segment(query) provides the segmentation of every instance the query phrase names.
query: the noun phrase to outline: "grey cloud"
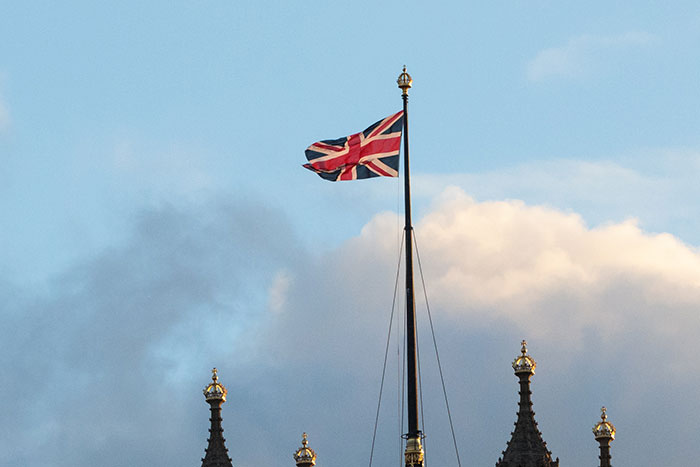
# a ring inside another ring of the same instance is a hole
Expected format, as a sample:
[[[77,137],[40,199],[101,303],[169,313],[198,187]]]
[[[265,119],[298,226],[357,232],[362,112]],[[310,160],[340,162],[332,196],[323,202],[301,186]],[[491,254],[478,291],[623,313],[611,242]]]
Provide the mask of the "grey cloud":
[[[167,206],[140,214],[130,240],[76,266],[51,283],[43,292],[4,289],[5,313],[3,367],[6,371],[2,393],[5,417],[2,456],[3,465],[145,465],[149,464],[190,465],[203,453],[206,418],[198,392],[211,366],[227,363],[239,346],[240,336],[256,328],[265,315],[265,287],[276,269],[298,254],[285,247],[291,233],[281,213],[263,206],[217,202],[198,206],[179,207]],[[183,400],[183,390],[196,383]],[[195,436],[193,427],[201,428]]]

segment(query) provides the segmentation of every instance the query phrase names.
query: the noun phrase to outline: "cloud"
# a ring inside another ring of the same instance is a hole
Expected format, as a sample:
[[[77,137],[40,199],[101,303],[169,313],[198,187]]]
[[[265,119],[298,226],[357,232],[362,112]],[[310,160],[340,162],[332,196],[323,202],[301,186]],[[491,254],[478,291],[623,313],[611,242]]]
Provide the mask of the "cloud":
[[[583,35],[570,39],[565,45],[542,50],[527,64],[527,77],[532,81],[540,81],[548,78],[560,76],[567,77],[579,77],[590,73],[596,66],[597,58],[607,50],[618,50],[647,45],[655,40],[655,36],[642,32],[629,32],[614,36]]]
[[[700,196],[700,189],[696,182],[700,161],[700,152],[696,149],[667,148],[663,149],[642,149],[618,156],[616,160],[589,161],[556,159],[535,161],[490,172],[444,175],[414,175],[413,194],[427,200],[439,195],[446,184],[461,187],[478,199],[520,199],[529,204],[540,204],[579,213],[591,226],[637,218],[641,228],[648,231],[671,231],[682,239],[692,240],[700,227],[700,208],[693,200]]]
[[[7,383],[0,386],[4,416],[0,460],[2,465],[93,465],[120,466],[158,463],[164,454],[175,463],[180,456],[185,465],[195,464],[203,451],[206,428],[191,437],[189,431],[206,424],[206,417],[192,420],[189,415],[199,414],[199,386],[207,380],[199,377],[192,387],[193,377],[236,356],[237,363],[244,366],[251,357],[243,336],[253,332],[265,315],[266,285],[277,269],[297,253],[284,251],[283,238],[292,238],[281,214],[262,205],[210,201],[207,205],[163,206],[140,213],[127,242],[69,269],[39,294],[7,286],[0,288],[4,306],[4,323],[0,335],[6,350],[0,358]],[[183,385],[193,397],[182,402],[184,410],[177,407]]]
[[[291,278],[287,270],[281,270],[276,273],[268,292],[269,299],[269,303],[268,305],[271,311],[275,312],[279,312],[285,309],[286,304],[285,299],[291,285]]]
[[[604,342],[622,337],[631,324],[645,330],[645,337],[671,356],[684,354],[690,362],[700,346],[686,344],[693,334],[700,331],[700,319],[692,311],[700,302],[700,254],[670,234],[649,234],[642,232],[633,220],[588,229],[579,215],[563,213],[550,208],[526,205],[519,201],[476,202],[458,190],[447,191],[436,209],[420,223],[421,237],[430,239],[426,246],[428,286],[441,306],[473,324],[506,318],[525,333],[557,342],[562,347],[578,344],[592,330]],[[685,336],[674,343],[665,343],[670,335]],[[636,303],[636,307],[616,308],[627,300]],[[466,303],[471,305],[466,311],[460,305]]]
[[[690,394],[697,383],[700,322],[700,260],[698,249],[667,233],[653,234],[642,231],[633,219],[589,228],[579,215],[516,200],[477,202],[458,189],[446,190],[415,227],[430,302],[441,339],[444,365],[461,375],[453,378],[452,407],[460,436],[473,463],[494,461],[508,438],[511,412],[499,409],[516,398],[508,386],[509,363],[521,337],[529,338],[540,365],[536,398],[541,427],[557,427],[544,432],[555,453],[575,465],[596,457],[588,424],[595,422],[600,404],[616,407],[616,421],[627,429],[626,442],[617,453],[632,465],[654,465],[659,461],[643,441],[659,434],[657,428],[647,428],[645,420],[662,420],[675,435],[664,436],[664,441],[678,447],[677,465],[689,462],[690,435],[698,425],[687,413],[698,413],[700,405]],[[361,232],[314,267],[297,270],[285,301],[291,321],[281,321],[279,329],[295,338],[293,345],[281,334],[272,340],[283,347],[274,354],[281,357],[283,348],[296,347],[295,357],[302,363],[285,363],[306,383],[313,381],[319,390],[303,396],[294,404],[309,407],[313,414],[299,415],[299,425],[312,424],[316,433],[333,432],[334,421],[342,416],[346,429],[362,431],[360,419],[371,425],[370,398],[357,395],[376,386],[389,313],[388,294],[392,290],[398,252],[396,216],[388,213],[376,216]],[[341,445],[322,439],[332,463],[351,455]],[[449,444],[431,452],[443,463],[449,461]],[[346,392],[326,386],[328,378],[340,384]],[[450,434],[432,431],[433,439],[448,439]],[[430,413],[442,413],[438,402],[432,400]],[[428,331],[424,326],[419,333],[429,343]],[[479,420],[478,429],[467,422]],[[341,414],[352,410],[351,419]],[[672,438],[680,432],[684,440]],[[505,375],[505,384],[496,374]]]
[[[0,94],[0,133],[7,131],[9,129],[11,122],[9,108],[4,100]]]
[[[115,144],[111,164],[106,168],[124,180],[124,184],[151,195],[158,195],[162,193],[185,195],[189,197],[208,191],[215,183],[214,171],[207,167],[207,158],[202,155],[207,152],[194,148],[190,148],[183,144],[171,144],[170,148],[164,149],[132,137],[125,137]],[[93,157],[91,152],[85,157]]]
[[[5,374],[0,391],[0,409],[5,416],[0,444],[0,463],[10,465],[122,466],[161,463],[175,466],[196,465],[204,450],[209,413],[200,392],[215,365],[229,393],[223,414],[230,454],[238,467],[293,464],[289,452],[297,446],[302,431],[307,431],[323,465],[345,467],[367,458],[399,257],[400,222],[395,213],[379,213],[353,238],[319,255],[304,250],[280,211],[260,204],[211,200],[203,204],[147,209],[136,219],[128,241],[68,270],[43,290],[23,290],[0,282],[5,324],[0,331],[5,350],[0,356]],[[589,228],[577,214],[515,200],[478,202],[454,187],[440,194],[425,215],[415,221],[418,250],[439,342],[462,457],[477,465],[495,461],[508,440],[517,404],[517,385],[509,365],[525,336],[538,363],[534,398],[541,430],[554,453],[572,465],[595,461],[598,451],[589,431],[601,405],[606,403],[621,435],[612,455],[631,465],[659,465],[662,456],[674,465],[691,465],[699,404],[696,396],[700,323],[700,254],[670,234],[647,234],[631,220]],[[430,364],[430,342],[420,284],[417,289],[424,397],[431,463],[453,462],[435,367]],[[388,377],[374,461],[387,464],[396,458],[401,342],[398,338],[402,305],[399,300],[390,348]],[[674,449],[651,453],[645,440],[653,439]]]

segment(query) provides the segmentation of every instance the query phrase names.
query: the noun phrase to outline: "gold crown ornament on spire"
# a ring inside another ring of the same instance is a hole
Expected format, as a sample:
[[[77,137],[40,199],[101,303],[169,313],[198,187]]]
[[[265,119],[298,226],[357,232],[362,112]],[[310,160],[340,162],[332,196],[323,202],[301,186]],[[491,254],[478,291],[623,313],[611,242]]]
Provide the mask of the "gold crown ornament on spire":
[[[601,439],[609,439],[614,440],[616,431],[614,425],[607,421],[606,407],[603,406],[601,409],[601,421],[596,424],[593,428],[593,432],[596,440]]]
[[[528,373],[533,374],[535,373],[536,363],[533,358],[527,355],[527,344],[525,340],[522,340],[521,345],[521,355],[514,360],[512,365],[516,375],[522,373]]]
[[[218,382],[217,368],[212,368],[212,381],[203,391],[204,394],[207,401],[220,400],[224,403],[226,400],[227,389],[223,385]]]
[[[316,454],[314,450],[308,447],[308,441],[306,432],[303,433],[302,446],[295,452],[294,456],[297,466],[314,466],[316,461]]]
[[[412,87],[412,80],[411,76],[407,73],[405,64],[403,67],[403,72],[399,76],[397,80],[398,87],[403,90],[402,91],[403,96],[408,94],[407,90]]]

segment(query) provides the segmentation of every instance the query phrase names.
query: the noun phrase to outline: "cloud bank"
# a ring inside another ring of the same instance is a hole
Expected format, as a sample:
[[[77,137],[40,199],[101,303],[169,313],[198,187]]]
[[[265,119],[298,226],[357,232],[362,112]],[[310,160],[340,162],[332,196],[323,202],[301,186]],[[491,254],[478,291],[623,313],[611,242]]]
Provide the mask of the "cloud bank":
[[[578,215],[559,212],[550,208],[525,205],[520,201],[476,202],[456,189],[445,193],[439,207],[420,223],[421,237],[427,240],[425,250],[428,285],[443,308],[472,324],[498,319],[511,321],[526,334],[557,341],[559,346],[580,345],[588,330],[600,340],[599,345],[615,350],[617,340],[624,339],[628,332],[645,330],[642,338],[671,357],[684,354],[689,365],[700,346],[689,344],[694,334],[700,330],[700,320],[693,310],[700,301],[700,257],[696,249],[684,244],[668,233],[650,234],[642,232],[633,220],[589,229]],[[681,339],[671,342],[668,338],[682,335]]]
[[[230,389],[223,419],[231,455],[238,467],[292,465],[290,453],[307,430],[321,466],[340,467],[367,461],[399,251],[400,223],[395,213],[377,214],[356,237],[321,255],[306,252],[279,211],[260,205],[214,201],[190,207],[163,207],[146,211],[138,218],[129,241],[71,269],[44,290],[22,290],[0,283],[8,318],[2,331],[4,380],[1,400],[5,420],[0,445],[0,463],[7,465],[123,466],[162,463],[175,466],[197,465],[205,446],[208,413],[201,392],[212,366],[219,366],[221,381]],[[596,462],[597,449],[589,430],[605,403],[620,435],[613,448],[615,465],[690,465],[700,407],[696,395],[700,323],[700,253],[669,234],[647,234],[631,221],[588,228],[579,215],[515,200],[479,202],[454,187],[442,193],[416,225],[418,247],[445,370],[462,458],[474,464],[494,463],[507,442],[517,404],[517,384],[509,365],[525,337],[539,366],[533,385],[538,421],[552,452],[573,466]],[[428,441],[431,463],[454,464],[430,348],[421,289],[417,291]],[[375,462],[386,464],[398,460],[397,400],[400,344],[393,335],[389,380],[383,406]],[[649,448],[650,438],[668,447],[658,454]]]

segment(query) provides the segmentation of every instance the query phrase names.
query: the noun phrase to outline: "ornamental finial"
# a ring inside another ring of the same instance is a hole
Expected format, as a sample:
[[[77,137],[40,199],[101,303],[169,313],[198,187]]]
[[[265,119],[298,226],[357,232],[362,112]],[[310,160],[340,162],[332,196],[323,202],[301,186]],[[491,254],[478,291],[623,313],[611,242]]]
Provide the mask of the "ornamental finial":
[[[405,64],[403,67],[403,72],[399,76],[397,80],[398,87],[402,90],[402,95],[408,95],[408,89],[412,87],[412,80],[411,76],[407,73]]]
[[[513,361],[512,366],[516,374],[528,374],[532,375],[535,373],[536,363],[533,358],[527,355],[527,344],[525,340],[521,340],[521,355],[519,356]]]
[[[217,368],[212,368],[212,382],[205,388],[203,392],[207,402],[214,401],[226,402],[227,389],[222,384],[218,382]]]
[[[596,440],[614,440],[615,438],[616,430],[613,424],[607,421],[607,409],[603,406],[601,409],[601,419],[593,428],[593,432]]]
[[[316,460],[316,454],[314,450],[308,447],[308,440],[307,433],[304,431],[302,439],[302,445],[294,454],[294,458],[298,467],[314,467]]]

